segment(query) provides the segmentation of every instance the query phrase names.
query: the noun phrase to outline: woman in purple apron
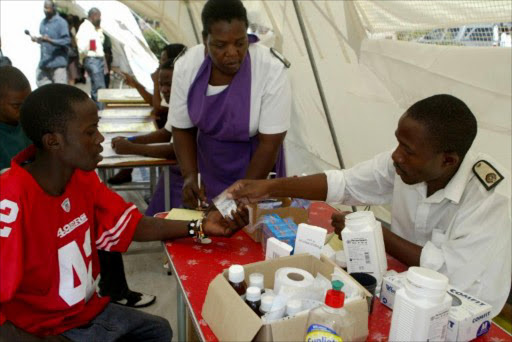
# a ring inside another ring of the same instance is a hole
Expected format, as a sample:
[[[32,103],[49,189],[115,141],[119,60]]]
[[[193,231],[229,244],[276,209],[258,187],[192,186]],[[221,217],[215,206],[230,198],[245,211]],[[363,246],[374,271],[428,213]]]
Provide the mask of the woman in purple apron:
[[[271,171],[275,171],[278,177],[285,176],[284,155],[282,145],[287,128],[275,134],[264,134],[260,132],[251,136],[250,125],[252,102],[264,100],[265,94],[258,98],[252,99],[254,92],[252,88],[253,82],[251,53],[250,44],[257,42],[257,37],[247,35],[248,22],[245,9],[240,0],[209,0],[202,11],[204,51],[204,58],[188,90],[186,108],[193,127],[181,127],[173,121],[173,116],[169,119],[172,124],[175,151],[184,177],[183,198],[185,206],[196,207],[199,200],[204,201],[212,199],[237,180],[246,178],[257,179],[266,178]],[[275,59],[267,48],[265,59]],[[221,91],[212,95],[210,89],[220,87]],[[201,173],[201,188],[198,184],[198,173]],[[171,113],[173,113],[173,99],[171,95]],[[289,119],[289,112],[284,114]],[[187,59],[187,54],[182,58]]]

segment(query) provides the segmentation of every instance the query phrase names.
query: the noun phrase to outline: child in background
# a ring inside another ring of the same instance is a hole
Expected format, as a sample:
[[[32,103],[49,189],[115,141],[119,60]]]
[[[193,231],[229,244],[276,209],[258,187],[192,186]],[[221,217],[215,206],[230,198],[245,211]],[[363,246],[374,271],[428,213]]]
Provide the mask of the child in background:
[[[11,66],[0,67],[0,170],[10,167],[11,158],[30,145],[31,141],[24,133],[19,123],[20,109],[21,105],[25,99],[31,92],[31,88],[27,79],[19,69]]]

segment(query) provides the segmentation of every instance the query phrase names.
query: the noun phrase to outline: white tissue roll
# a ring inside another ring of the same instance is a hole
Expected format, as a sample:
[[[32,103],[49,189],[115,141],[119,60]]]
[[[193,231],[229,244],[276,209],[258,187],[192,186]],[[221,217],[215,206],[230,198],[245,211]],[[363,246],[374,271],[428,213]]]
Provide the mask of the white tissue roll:
[[[279,294],[283,294],[287,295],[296,293],[306,291],[311,288],[314,282],[314,277],[308,272],[304,270],[297,268],[285,267],[277,270],[275,274],[274,289],[275,293]]]

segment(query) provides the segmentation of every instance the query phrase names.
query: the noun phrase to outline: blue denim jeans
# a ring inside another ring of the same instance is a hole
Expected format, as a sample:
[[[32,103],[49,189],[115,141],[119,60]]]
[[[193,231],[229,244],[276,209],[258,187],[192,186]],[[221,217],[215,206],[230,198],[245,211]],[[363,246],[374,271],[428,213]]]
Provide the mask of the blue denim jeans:
[[[104,67],[104,58],[98,58],[86,57],[83,62],[84,67],[88,74],[90,78],[91,82],[91,97],[98,107],[100,109],[104,108],[102,104],[98,102],[98,96],[97,98],[98,89],[106,88],[105,84]]]
[[[63,336],[75,342],[87,342],[100,341],[104,342],[125,341],[170,342],[172,338],[172,331],[169,322],[162,317],[156,316],[134,309],[115,304],[109,303],[103,312],[102,312],[87,325],[69,330],[61,334]]]

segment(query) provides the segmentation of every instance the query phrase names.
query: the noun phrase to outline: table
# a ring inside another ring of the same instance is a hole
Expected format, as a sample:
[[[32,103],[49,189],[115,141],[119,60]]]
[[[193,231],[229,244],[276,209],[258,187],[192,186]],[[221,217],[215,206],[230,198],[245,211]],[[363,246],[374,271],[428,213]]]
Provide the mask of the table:
[[[178,341],[185,341],[185,304],[188,310],[192,322],[201,341],[217,341],[216,337],[202,317],[202,306],[205,299],[209,284],[219,273],[233,264],[246,264],[264,260],[261,244],[254,242],[244,231],[240,231],[230,238],[214,238],[211,245],[198,245],[189,238],[164,243],[166,252],[178,284]],[[391,321],[392,311],[375,299],[373,306],[373,311],[369,318],[369,330],[368,341],[387,342]],[[334,209],[324,203],[318,202],[312,204],[309,210],[309,223],[319,225],[331,231],[334,229],[330,226],[330,217]],[[499,327],[493,323],[488,334],[473,341],[481,342],[511,341],[511,336]],[[408,268],[392,257],[388,255],[388,268],[401,272]],[[159,214],[161,218],[166,214]]]
[[[105,136],[105,141],[102,143],[104,159],[98,166],[98,172],[100,177],[104,184],[108,184],[107,180],[109,171],[116,169],[144,167],[149,167],[150,171],[150,179],[149,186],[151,194],[154,193],[157,180],[156,177],[156,167],[163,167],[164,177],[164,186],[165,210],[170,210],[170,166],[177,164],[176,160],[171,160],[131,155],[117,155],[111,146],[110,140],[117,136],[131,136],[135,133],[139,134],[152,132],[157,129],[156,125],[152,117],[150,109],[141,108],[131,107],[112,109],[105,109],[99,112],[100,119],[99,126],[99,130]],[[100,89],[101,93],[101,100],[109,104],[124,97],[142,99],[138,93],[132,89]],[[115,187],[118,190],[140,190],[145,188],[146,183],[142,183],[142,185],[136,186],[132,184],[126,185],[119,185]]]
[[[107,88],[103,89],[98,89],[98,102],[110,104],[121,104],[140,105],[145,104],[145,101],[135,88],[126,88],[118,89]]]
[[[156,167],[162,167],[164,174],[164,186],[165,210],[170,210],[170,166],[178,164],[176,160],[159,159],[153,160],[137,160],[122,162],[117,162],[113,159],[112,163],[103,163],[98,166],[98,173],[100,178],[104,184],[108,184],[107,181],[108,177],[107,174],[107,170],[129,168],[146,167],[150,167],[150,192],[153,193],[156,185]],[[136,189],[133,187],[125,187],[119,186],[115,189],[123,190]]]

